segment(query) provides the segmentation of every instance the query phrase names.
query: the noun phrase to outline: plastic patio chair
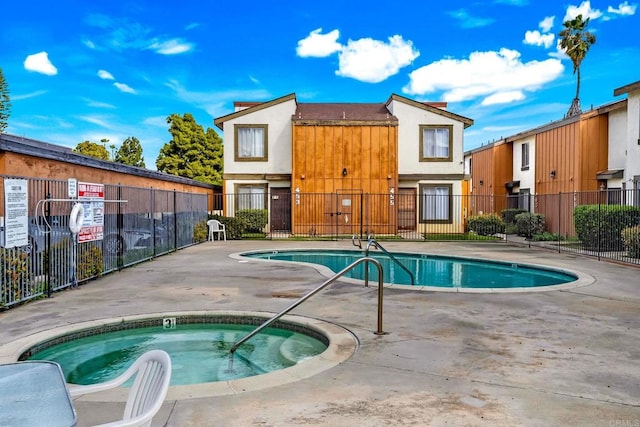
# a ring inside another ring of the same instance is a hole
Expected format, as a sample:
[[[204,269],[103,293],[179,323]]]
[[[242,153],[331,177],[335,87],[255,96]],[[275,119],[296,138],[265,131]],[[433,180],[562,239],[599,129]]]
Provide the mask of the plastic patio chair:
[[[224,224],[217,220],[212,219],[207,221],[207,224],[209,232],[209,240],[214,240],[214,233],[218,234],[218,240],[220,240],[220,236],[221,234],[226,242],[226,229]]]
[[[152,418],[162,406],[168,390],[172,369],[170,356],[164,351],[160,350],[151,350],[142,355],[122,374],[113,380],[91,385],[80,385],[70,388],[69,392],[72,397],[108,390],[120,386],[135,375],[135,380],[129,392],[122,420],[102,424],[98,427],[150,426]]]

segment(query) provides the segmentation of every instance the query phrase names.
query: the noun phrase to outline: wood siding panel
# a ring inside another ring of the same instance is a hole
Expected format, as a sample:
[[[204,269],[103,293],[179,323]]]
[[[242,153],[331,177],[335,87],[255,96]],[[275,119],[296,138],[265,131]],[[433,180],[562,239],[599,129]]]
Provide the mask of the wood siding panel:
[[[367,211],[360,212],[360,206],[352,205],[348,210],[349,223],[341,214],[339,220],[329,214],[341,211],[341,198],[336,199],[337,194],[351,194],[352,203],[362,204],[364,199],[361,194],[389,194],[390,187],[397,188],[397,126],[369,126],[309,125],[293,125],[293,142],[292,189],[299,188],[302,194],[297,205],[295,195],[293,201],[292,228],[294,232],[308,233],[305,224],[318,223],[311,220],[314,218],[323,224],[315,233],[322,233],[334,231],[345,232],[358,227],[358,223],[365,217],[373,223],[384,225],[386,233],[389,228],[389,223],[396,215],[396,207],[388,200],[384,203],[376,203],[366,207]],[[321,201],[311,198],[312,193],[321,193],[327,197]],[[322,211],[323,218],[318,218],[318,211]],[[343,168],[347,168],[347,175],[343,175]],[[303,200],[307,200],[307,206],[303,206]],[[373,228],[370,232],[380,232]],[[391,230],[396,226],[392,223]]]

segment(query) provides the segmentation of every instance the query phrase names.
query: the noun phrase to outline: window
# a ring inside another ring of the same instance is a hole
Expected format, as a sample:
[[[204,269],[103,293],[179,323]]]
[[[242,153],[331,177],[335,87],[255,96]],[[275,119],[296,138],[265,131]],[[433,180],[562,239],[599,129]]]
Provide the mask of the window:
[[[452,161],[453,132],[453,125],[420,125],[420,161]]]
[[[237,197],[236,202],[236,210],[249,209],[267,209],[267,201],[266,196],[267,188],[267,184],[255,184],[253,185],[237,185],[236,188]]]
[[[522,147],[521,162],[521,170],[528,170],[529,168],[529,143],[525,143],[520,147]]]
[[[268,125],[234,125],[235,135],[235,161],[268,161],[268,140],[267,135]]]
[[[530,189],[520,189],[520,191],[518,197],[518,208],[528,211],[530,211],[530,200],[531,198]]]
[[[452,211],[452,184],[425,184],[420,186],[420,223],[452,223],[451,211]]]

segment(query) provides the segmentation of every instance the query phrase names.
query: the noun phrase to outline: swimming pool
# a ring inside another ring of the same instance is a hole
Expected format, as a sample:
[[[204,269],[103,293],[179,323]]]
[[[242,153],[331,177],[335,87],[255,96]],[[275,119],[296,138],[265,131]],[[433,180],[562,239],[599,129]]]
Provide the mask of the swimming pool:
[[[576,274],[562,270],[511,262],[493,261],[426,254],[404,253],[393,253],[394,257],[414,274],[416,287],[460,289],[528,289],[565,284],[575,281],[579,278]],[[309,263],[323,266],[335,273],[364,256],[364,252],[349,250],[273,250],[271,251],[247,252],[239,254],[244,257],[263,260]],[[411,285],[411,280],[409,275],[386,255],[372,250],[369,254],[383,265],[385,283],[400,285]],[[363,281],[365,266],[360,264],[344,276]],[[369,265],[369,280],[375,282],[377,271],[374,265]]]
[[[22,353],[18,360],[50,360],[60,363],[67,382],[73,384],[92,384],[110,379],[120,374],[142,353],[155,348],[167,351],[171,357],[173,369],[170,390],[188,386],[188,396],[205,396],[226,394],[226,388],[235,393],[241,390],[259,389],[308,377],[345,360],[355,351],[357,344],[355,337],[343,328],[315,319],[287,316],[241,345],[235,353],[231,365],[229,350],[232,345],[266,320],[269,316],[240,312],[236,314],[170,314],[159,317],[135,316],[128,320],[120,319],[87,328],[79,324],[76,329],[35,343]],[[252,382],[251,378],[262,378],[262,381]]]

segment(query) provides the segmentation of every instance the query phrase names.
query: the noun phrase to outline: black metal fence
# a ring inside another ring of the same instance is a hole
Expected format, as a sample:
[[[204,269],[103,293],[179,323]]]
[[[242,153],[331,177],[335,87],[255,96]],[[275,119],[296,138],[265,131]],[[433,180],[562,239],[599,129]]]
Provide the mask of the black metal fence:
[[[304,238],[335,240],[374,236],[378,239],[389,239],[411,241],[447,241],[454,240],[507,242],[540,246],[640,265],[640,255],[636,255],[633,237],[637,229],[626,232],[630,237],[625,241],[622,236],[623,230],[640,225],[640,192],[636,190],[604,190],[604,191],[565,193],[542,195],[519,195],[506,197],[438,194],[372,194],[344,191],[333,193],[302,193],[279,191],[267,193],[219,195],[215,203],[219,214],[234,217],[246,210],[266,210],[265,224],[244,234],[245,238],[287,239]],[[474,224],[474,220],[479,215],[493,214],[502,217],[506,209],[517,209],[529,213],[516,224],[515,217],[511,216],[511,223],[487,229]]]
[[[74,202],[69,198],[68,181],[25,178],[27,182],[28,230],[28,245],[8,248],[5,241],[5,220],[10,213],[6,212],[4,180],[12,177],[2,176],[0,188],[0,309],[7,308],[24,301],[49,295],[53,292],[99,276],[176,250],[194,244],[194,227],[207,219],[207,195],[116,185],[104,185],[104,223],[101,240],[78,243],[69,230],[69,215]]]

